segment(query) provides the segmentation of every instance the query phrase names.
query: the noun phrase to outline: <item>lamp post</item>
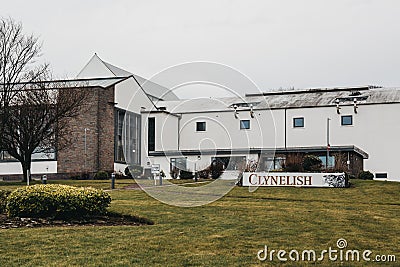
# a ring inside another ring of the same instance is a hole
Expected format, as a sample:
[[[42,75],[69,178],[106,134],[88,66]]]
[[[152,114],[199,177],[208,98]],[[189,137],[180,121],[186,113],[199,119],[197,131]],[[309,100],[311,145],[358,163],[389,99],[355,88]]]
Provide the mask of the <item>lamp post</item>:
[[[328,171],[328,164],[329,158],[330,142],[330,120],[332,119],[328,118],[327,119],[327,146],[326,161],[325,168],[326,166],[326,171]]]

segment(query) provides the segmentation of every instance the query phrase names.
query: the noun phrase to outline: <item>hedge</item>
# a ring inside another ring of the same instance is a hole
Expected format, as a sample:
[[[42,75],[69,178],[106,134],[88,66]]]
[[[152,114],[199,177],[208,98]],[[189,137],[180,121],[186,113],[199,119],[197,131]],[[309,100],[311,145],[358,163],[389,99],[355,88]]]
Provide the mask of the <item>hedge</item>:
[[[102,190],[91,188],[80,188],[64,185],[48,184],[50,185],[36,185],[17,189],[10,194],[7,199],[6,211],[10,217],[42,217],[65,218],[79,218],[85,216],[101,214],[105,213],[107,208],[111,202],[111,196]]]
[[[361,171],[358,176],[359,179],[368,180],[373,180],[374,176],[370,171]]]
[[[0,213],[6,212],[5,211],[6,205],[6,201],[8,196],[11,192],[12,191],[5,190],[1,190],[0,188]]]

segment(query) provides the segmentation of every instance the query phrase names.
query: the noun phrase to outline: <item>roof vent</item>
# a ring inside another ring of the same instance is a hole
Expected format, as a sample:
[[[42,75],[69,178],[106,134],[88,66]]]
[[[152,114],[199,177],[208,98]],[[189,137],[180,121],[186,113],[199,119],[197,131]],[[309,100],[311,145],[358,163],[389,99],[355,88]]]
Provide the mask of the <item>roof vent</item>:
[[[168,109],[165,107],[158,107],[157,109],[161,111],[165,111]]]

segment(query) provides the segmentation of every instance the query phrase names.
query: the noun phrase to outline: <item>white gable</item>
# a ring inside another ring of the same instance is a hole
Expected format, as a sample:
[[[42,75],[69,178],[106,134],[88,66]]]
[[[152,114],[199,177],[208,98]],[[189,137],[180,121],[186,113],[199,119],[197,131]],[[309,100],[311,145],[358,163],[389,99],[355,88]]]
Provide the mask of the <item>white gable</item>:
[[[79,73],[76,78],[95,78],[112,77],[116,76],[110,70],[97,55],[96,53],[89,61],[85,66]]]

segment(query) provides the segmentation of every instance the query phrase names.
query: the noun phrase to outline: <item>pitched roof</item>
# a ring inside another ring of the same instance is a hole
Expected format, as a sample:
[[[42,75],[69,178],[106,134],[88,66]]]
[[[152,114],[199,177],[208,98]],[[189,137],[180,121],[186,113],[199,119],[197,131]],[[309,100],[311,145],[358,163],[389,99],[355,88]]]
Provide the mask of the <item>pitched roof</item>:
[[[170,101],[179,99],[171,90],[137,75],[122,69],[104,61],[103,61],[96,53],[79,73],[77,77],[95,78],[107,76],[116,77],[127,77],[131,76],[135,78],[135,79],[149,96],[155,99],[162,100],[170,100]]]

